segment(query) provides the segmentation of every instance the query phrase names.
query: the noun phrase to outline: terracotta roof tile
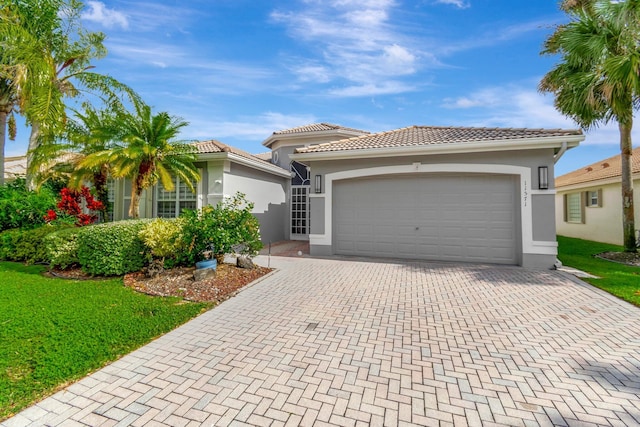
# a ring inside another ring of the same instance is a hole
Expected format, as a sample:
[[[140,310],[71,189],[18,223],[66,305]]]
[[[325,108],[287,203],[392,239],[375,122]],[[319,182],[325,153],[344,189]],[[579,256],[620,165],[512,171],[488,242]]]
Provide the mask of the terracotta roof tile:
[[[328,123],[316,123],[297,127],[289,129],[281,130],[273,132],[274,135],[293,134],[305,133],[312,132],[331,131],[340,130],[354,132],[364,133],[368,134],[369,132],[362,130],[336,125]]]
[[[617,155],[612,157],[602,160],[555,178],[555,187],[557,188],[605,179],[615,178],[621,176],[621,156]],[[632,151],[632,174],[640,174],[640,146]]]
[[[221,153],[223,152],[232,153],[245,158],[259,161],[272,164],[266,160],[262,157],[255,155],[249,153],[216,140],[208,140],[193,143],[194,146],[197,147],[199,154],[216,153]]]
[[[484,128],[458,127],[413,126],[395,130],[355,137],[307,147],[295,151],[299,153],[304,153],[372,149],[434,145],[503,140],[555,137],[559,136],[582,135],[581,130],[543,129]]]

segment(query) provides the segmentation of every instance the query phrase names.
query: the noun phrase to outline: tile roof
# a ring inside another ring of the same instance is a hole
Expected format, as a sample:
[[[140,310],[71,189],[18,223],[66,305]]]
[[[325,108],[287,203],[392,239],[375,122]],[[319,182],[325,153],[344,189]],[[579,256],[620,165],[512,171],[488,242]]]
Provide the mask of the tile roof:
[[[26,176],[26,156],[18,156],[16,157],[6,157],[4,160],[4,179],[12,179],[18,176]]]
[[[258,158],[266,161],[271,162],[272,158],[272,152],[270,151],[268,152],[260,153],[253,155]]]
[[[330,131],[343,130],[341,131],[357,132],[362,133],[369,134],[369,132],[362,130],[336,125],[328,123],[314,123],[289,129],[281,130],[273,132],[273,135],[296,134],[312,132]]]
[[[199,141],[192,144],[198,149],[198,154],[219,153],[225,152],[234,154],[248,159],[255,160],[266,163],[271,164],[268,160],[263,157],[259,157],[258,155],[254,155],[234,147],[228,145],[216,140],[209,140],[205,141]]]
[[[555,187],[558,188],[578,184],[590,182],[605,179],[616,178],[621,176],[621,156],[617,155],[612,157],[602,160],[555,178]],[[632,151],[632,174],[640,174],[640,146]]]
[[[297,149],[297,153],[306,153],[353,150],[424,146],[473,142],[555,137],[564,136],[582,135],[581,130],[543,129],[485,128],[459,127],[412,126],[389,131],[360,136]]]

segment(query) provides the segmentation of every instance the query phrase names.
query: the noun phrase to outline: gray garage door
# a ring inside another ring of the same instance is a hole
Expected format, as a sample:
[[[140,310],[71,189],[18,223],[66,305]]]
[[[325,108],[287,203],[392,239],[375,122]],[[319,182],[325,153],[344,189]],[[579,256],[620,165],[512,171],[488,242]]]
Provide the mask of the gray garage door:
[[[381,177],[338,181],[334,183],[333,215],[333,235],[334,249],[337,254],[382,257],[510,264],[518,264],[516,225],[516,182],[514,177],[499,175],[473,174],[464,175],[442,174]]]

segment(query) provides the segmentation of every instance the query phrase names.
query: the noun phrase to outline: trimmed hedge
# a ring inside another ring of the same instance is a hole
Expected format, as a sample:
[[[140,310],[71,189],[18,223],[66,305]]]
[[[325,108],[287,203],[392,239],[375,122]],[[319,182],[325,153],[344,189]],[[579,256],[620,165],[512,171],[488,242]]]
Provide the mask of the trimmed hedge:
[[[43,242],[46,236],[62,229],[68,228],[68,226],[54,226],[46,225],[41,227],[33,229],[20,229],[8,230],[0,233],[0,259],[20,262],[24,262],[28,264],[39,263],[49,263],[49,256],[47,247]]]
[[[141,270],[148,259],[147,249],[139,235],[140,231],[149,223],[150,219],[138,219],[101,224],[82,228],[77,238],[78,244],[78,260],[83,270],[88,273],[94,275],[114,276]]]
[[[82,229],[74,227],[59,230],[48,235],[44,238],[44,243],[46,247],[50,265],[52,267],[65,269],[71,266],[79,264],[78,251],[79,244],[78,237]]]

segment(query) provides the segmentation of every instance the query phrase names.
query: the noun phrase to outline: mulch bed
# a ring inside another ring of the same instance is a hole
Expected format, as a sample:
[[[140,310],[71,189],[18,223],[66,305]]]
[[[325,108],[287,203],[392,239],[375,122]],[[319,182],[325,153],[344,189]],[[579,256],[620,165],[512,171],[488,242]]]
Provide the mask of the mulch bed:
[[[274,270],[257,266],[252,269],[239,268],[232,264],[219,264],[214,277],[200,281],[195,281],[193,277],[194,267],[181,267],[168,270],[154,278],[148,278],[143,272],[127,273],[123,278],[124,285],[142,293],[157,296],[175,296],[191,301],[219,303],[233,296],[243,287]],[[78,268],[62,271],[56,270],[49,272],[52,276],[79,280],[96,278],[88,275]]]
[[[604,252],[596,255],[596,256],[610,261],[616,262],[633,266],[640,266],[640,253],[622,252]]]

